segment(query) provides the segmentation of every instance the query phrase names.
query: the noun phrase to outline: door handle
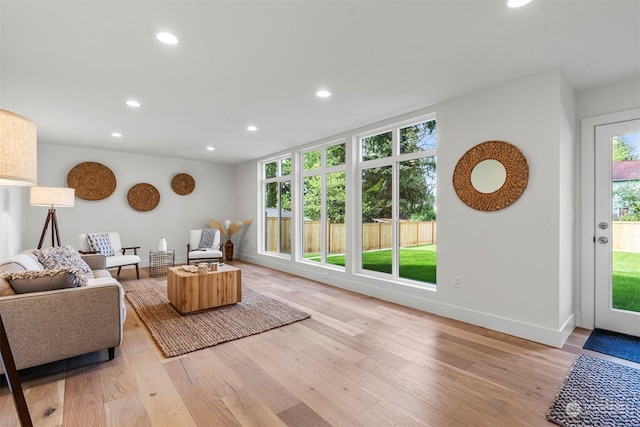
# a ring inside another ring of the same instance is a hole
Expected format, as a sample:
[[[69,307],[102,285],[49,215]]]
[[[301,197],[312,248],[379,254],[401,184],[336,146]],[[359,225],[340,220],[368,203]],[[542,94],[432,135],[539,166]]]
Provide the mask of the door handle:
[[[604,244],[608,243],[608,238],[603,236],[601,237],[599,237],[598,240],[599,243]]]

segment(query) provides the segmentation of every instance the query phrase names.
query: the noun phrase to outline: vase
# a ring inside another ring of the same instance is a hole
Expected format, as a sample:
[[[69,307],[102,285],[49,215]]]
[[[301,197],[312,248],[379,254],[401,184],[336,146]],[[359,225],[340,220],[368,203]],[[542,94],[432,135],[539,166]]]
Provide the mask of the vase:
[[[159,242],[159,246],[158,247],[159,251],[166,251],[167,249],[167,243],[165,238],[163,237],[162,237]]]
[[[231,240],[227,240],[224,245],[224,249],[225,259],[227,261],[232,261],[233,259],[234,246],[232,241]]]

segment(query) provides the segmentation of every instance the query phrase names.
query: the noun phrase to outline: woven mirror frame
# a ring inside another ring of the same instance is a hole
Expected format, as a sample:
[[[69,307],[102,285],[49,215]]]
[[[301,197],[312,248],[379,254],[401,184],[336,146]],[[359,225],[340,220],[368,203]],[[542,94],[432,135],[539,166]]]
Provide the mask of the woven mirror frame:
[[[195,181],[191,175],[184,173],[180,173],[175,175],[172,181],[171,185],[174,192],[180,195],[185,195],[189,194],[194,191],[195,185]]]
[[[113,172],[106,166],[100,163],[94,162],[83,162],[73,167],[69,172],[67,176],[67,187],[75,189],[75,196],[81,199],[93,201],[102,200],[110,196],[116,190],[116,178]]]
[[[153,185],[146,183],[140,183],[135,185],[128,191],[127,200],[132,208],[138,211],[144,211],[142,212],[153,210],[159,203],[160,197],[160,193]]]
[[[486,141],[471,148],[461,157],[456,166],[453,175],[453,185],[456,193],[462,202],[474,209],[482,211],[494,211],[502,209],[514,203],[523,193],[528,183],[529,171],[527,160],[521,151],[513,145],[504,141]],[[499,189],[490,193],[484,193],[477,190],[472,184],[471,175],[474,168],[481,162],[487,160],[496,160],[502,164],[506,172],[505,182]]]

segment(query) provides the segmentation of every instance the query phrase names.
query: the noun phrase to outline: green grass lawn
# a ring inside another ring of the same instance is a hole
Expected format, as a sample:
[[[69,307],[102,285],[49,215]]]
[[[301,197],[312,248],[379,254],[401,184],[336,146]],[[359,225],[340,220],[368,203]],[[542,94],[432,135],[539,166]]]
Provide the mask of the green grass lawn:
[[[402,278],[436,284],[436,245],[420,246],[400,249],[400,277]],[[387,273],[391,273],[392,250],[384,250],[368,251],[363,254],[363,269]],[[345,255],[331,255],[327,257],[327,263],[340,266],[345,266]],[[307,254],[306,259],[319,260],[318,255]]]
[[[631,311],[640,312],[640,253],[618,252],[613,252],[613,286],[612,290],[613,302],[613,307],[619,309]]]
[[[622,252],[613,252],[613,307],[619,309],[640,312],[640,253]],[[427,283],[436,283],[436,245],[427,245],[400,249],[400,277]],[[371,251],[363,253],[363,262],[365,270],[379,271],[383,273],[391,273],[391,249],[376,251]],[[344,255],[329,255],[326,263],[344,266]],[[319,261],[320,257],[316,254],[308,254],[307,258]]]

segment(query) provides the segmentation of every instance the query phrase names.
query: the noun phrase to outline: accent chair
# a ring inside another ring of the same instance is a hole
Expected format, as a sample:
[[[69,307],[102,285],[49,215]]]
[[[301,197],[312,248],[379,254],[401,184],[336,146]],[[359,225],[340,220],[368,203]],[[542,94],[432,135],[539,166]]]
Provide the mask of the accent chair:
[[[120,236],[118,232],[102,232],[98,233],[83,233],[79,235],[79,252],[84,254],[99,253],[105,255],[106,259],[106,269],[118,267],[117,275],[119,275],[123,266],[135,266],[137,279],[140,279],[139,270],[139,264],[141,259],[136,252],[141,246],[122,247]],[[126,254],[128,250],[133,251],[133,253]]]
[[[223,255],[220,249],[220,234],[218,230],[214,229],[205,229],[204,234],[202,230],[190,230],[189,244],[187,242],[187,264],[209,261],[216,261],[221,262],[223,259]]]

